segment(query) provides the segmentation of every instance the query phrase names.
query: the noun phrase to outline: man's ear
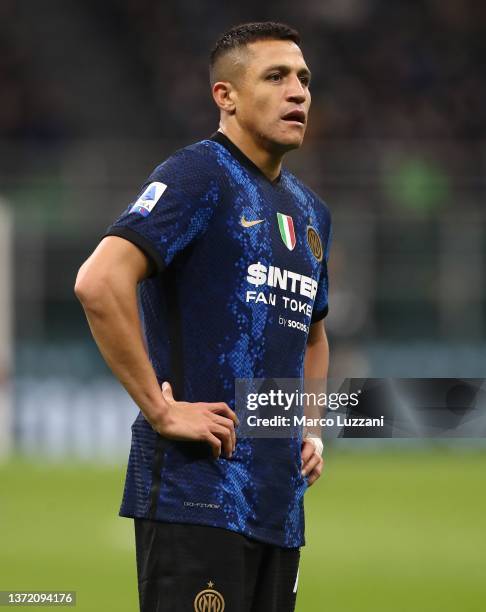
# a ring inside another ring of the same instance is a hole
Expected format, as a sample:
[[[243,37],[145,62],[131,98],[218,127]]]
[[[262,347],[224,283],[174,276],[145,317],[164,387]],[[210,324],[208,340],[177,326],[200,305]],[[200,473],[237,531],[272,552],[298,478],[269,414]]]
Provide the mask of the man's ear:
[[[212,88],[212,94],[215,102],[219,109],[229,114],[234,114],[236,109],[236,105],[235,101],[236,97],[236,92],[232,84],[228,81],[217,81]]]

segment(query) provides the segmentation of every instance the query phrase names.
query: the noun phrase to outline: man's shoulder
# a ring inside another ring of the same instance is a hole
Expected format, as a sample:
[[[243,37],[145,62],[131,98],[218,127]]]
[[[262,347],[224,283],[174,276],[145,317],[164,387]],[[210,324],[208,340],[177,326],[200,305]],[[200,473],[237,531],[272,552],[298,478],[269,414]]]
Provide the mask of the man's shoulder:
[[[286,169],[283,171],[283,175],[286,185],[291,191],[298,194],[312,204],[318,214],[319,213],[328,220],[330,220],[331,215],[329,207],[326,201],[318,194],[291,172]]]
[[[195,168],[204,168],[209,165],[214,164],[215,160],[214,148],[210,140],[203,140],[188,145],[178,149],[162,161],[155,167],[154,172],[169,167],[172,169],[179,166],[181,169],[194,167]]]
[[[205,139],[190,144],[177,150],[172,156],[185,156],[195,160],[198,159],[205,160],[209,159],[212,161],[216,158],[217,147],[216,143],[210,139]]]

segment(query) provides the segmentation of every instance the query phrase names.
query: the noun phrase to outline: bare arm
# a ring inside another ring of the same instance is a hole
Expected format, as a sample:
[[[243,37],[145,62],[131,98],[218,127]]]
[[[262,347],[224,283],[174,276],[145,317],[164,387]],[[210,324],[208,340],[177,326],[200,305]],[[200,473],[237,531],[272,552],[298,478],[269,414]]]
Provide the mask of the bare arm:
[[[329,347],[323,321],[321,320],[311,325],[308,338],[304,361],[304,379],[321,379],[325,380],[327,377],[329,361]],[[319,453],[316,452],[316,447],[310,439],[304,439],[302,450],[302,454],[303,474],[308,476],[308,482],[310,486],[320,477],[323,466],[323,460]],[[315,406],[306,406],[305,412],[307,416],[316,417],[320,416],[319,408]],[[320,427],[315,428],[310,428],[310,433],[316,435],[320,440]]]
[[[152,427],[163,436],[175,439],[208,441],[215,456],[219,456],[222,448],[226,456],[231,456],[235,445],[234,423],[238,422],[233,411],[224,403],[178,402],[173,399],[170,386],[162,392],[146,351],[137,304],[137,284],[149,274],[149,263],[142,251],[128,241],[111,235],[105,238],[79,270],[74,290],[83,307],[93,336],[106,363],[137,404]]]
[[[323,320],[311,325],[308,337],[304,363],[304,374],[305,378],[324,379],[327,377],[329,362],[329,347],[324,325]]]
[[[329,348],[324,326],[322,319],[311,326],[306,349],[304,364],[304,379],[311,381],[318,381],[318,391],[326,391],[326,381],[328,369],[329,355]],[[322,416],[321,409],[318,405],[309,404],[305,406],[305,414],[309,417],[314,418]],[[320,426],[306,428],[308,432],[320,438],[321,434],[321,430]],[[309,382],[310,391],[317,391],[315,383]]]

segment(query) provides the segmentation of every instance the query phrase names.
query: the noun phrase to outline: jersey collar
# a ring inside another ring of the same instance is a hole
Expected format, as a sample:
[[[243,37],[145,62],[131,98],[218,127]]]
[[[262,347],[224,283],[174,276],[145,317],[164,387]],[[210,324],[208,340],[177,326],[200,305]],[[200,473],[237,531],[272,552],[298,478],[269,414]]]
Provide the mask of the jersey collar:
[[[218,130],[210,138],[210,140],[214,141],[225,147],[241,164],[251,171],[261,176],[269,183],[274,186],[279,185],[282,174],[281,173],[271,182],[266,175],[261,171],[259,167],[242,152],[225,134]]]

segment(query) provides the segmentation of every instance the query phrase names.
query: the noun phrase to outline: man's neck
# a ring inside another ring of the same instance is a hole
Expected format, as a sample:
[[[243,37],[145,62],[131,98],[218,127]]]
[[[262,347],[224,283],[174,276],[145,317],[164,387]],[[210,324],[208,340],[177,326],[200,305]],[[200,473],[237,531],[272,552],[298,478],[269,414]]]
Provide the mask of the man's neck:
[[[219,126],[219,131],[223,133],[236,146],[255,164],[270,181],[274,181],[280,175],[282,163],[283,155],[275,155],[257,145],[251,136],[246,132],[240,129],[239,126],[226,125],[223,127]]]

